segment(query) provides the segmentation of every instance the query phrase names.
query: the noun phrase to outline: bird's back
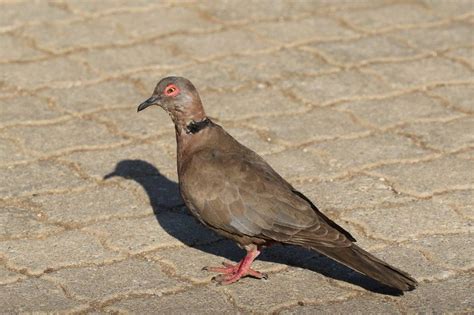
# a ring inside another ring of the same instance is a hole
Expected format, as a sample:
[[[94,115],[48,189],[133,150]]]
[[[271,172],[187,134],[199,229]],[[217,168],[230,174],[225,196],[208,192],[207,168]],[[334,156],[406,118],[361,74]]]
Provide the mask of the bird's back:
[[[298,192],[256,153],[239,143],[219,126],[214,124],[205,130],[198,140],[194,142],[193,152],[188,151],[179,168],[180,186],[183,198],[192,212],[204,223],[229,237],[228,233],[238,236],[242,235],[265,240],[289,243],[305,243],[310,239],[320,245],[329,246],[348,246],[354,240],[350,234],[323,215],[308,199]]]

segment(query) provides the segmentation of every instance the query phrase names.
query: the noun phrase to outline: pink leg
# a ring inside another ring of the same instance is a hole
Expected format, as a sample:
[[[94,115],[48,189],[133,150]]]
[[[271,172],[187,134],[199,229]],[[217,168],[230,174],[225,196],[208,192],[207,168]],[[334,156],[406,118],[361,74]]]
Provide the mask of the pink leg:
[[[230,284],[236,282],[241,278],[247,276],[251,276],[259,279],[263,278],[267,279],[269,277],[265,274],[251,269],[251,264],[260,253],[261,252],[257,248],[247,251],[247,255],[237,264],[235,265],[228,263],[223,263],[224,267],[207,267],[203,268],[204,270],[221,273],[222,274],[212,278],[220,284],[225,285]]]

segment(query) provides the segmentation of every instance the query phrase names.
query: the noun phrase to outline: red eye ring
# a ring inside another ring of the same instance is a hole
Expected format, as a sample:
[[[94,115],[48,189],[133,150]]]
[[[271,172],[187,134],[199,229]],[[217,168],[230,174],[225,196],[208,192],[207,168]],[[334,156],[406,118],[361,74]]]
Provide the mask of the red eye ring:
[[[179,94],[180,90],[179,89],[176,85],[172,84],[169,84],[164,90],[164,94],[169,97],[173,97]]]

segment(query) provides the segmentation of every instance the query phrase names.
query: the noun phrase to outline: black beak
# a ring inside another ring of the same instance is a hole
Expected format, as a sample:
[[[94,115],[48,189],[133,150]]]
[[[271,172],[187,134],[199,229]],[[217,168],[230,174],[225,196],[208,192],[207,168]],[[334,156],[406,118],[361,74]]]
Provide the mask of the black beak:
[[[153,96],[151,97],[142,103],[138,106],[137,111],[138,112],[152,105],[157,105],[158,103],[158,97]]]
[[[105,175],[103,178],[103,180],[106,180],[116,176],[118,175],[114,172],[116,171],[114,171],[110,173]]]

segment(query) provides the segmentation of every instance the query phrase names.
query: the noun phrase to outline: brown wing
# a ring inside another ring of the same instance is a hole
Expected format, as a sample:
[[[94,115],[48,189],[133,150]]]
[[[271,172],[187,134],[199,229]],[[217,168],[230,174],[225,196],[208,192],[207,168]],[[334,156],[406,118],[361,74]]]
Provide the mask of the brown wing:
[[[353,239],[350,234],[322,215],[310,201],[301,194],[297,192],[260,157],[252,151],[235,142],[240,146],[238,152],[231,152],[208,148],[195,153],[187,166],[182,178],[184,184],[185,198],[195,210],[196,214],[202,221],[216,229],[239,235],[243,235],[299,245],[313,245],[335,247],[345,247],[350,246]]]

